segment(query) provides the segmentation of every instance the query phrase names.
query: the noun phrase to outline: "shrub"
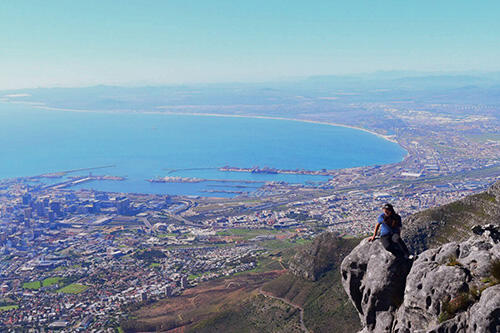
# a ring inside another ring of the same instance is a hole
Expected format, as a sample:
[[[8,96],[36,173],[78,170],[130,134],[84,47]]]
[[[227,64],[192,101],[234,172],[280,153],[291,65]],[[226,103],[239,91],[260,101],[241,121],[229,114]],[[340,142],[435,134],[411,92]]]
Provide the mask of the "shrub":
[[[491,265],[490,271],[492,276],[498,281],[500,281],[500,260],[495,260]]]
[[[458,259],[454,256],[450,256],[448,261],[447,266],[461,266],[461,263],[456,260]]]
[[[452,318],[459,312],[466,310],[470,305],[474,303],[474,299],[470,293],[460,293],[459,295],[447,302],[444,302],[442,306],[442,311],[438,318],[439,322],[442,322]]]

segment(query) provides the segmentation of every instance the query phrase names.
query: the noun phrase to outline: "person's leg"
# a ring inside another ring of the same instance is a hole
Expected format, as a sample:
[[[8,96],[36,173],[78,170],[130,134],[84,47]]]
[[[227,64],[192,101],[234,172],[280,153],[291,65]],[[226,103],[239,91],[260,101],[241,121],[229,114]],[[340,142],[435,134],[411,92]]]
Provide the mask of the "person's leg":
[[[392,241],[405,257],[409,257],[410,254],[408,249],[406,245],[398,233],[396,233],[392,235],[391,239]]]
[[[386,250],[394,254],[394,250],[391,238],[391,235],[383,235],[385,236],[381,236],[380,239],[382,244]]]

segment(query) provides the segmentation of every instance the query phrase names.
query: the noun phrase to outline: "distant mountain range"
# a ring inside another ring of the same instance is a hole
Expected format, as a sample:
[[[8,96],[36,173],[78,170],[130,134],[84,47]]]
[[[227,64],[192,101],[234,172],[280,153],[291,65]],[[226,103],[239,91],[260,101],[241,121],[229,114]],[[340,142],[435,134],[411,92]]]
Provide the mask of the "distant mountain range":
[[[250,83],[224,83],[156,86],[97,86],[77,88],[46,88],[0,91],[0,98],[10,101],[40,102],[50,107],[101,110],[166,110],[170,107],[186,107],[191,110],[201,106],[212,106],[216,109],[222,106],[250,106],[294,105],[309,102],[332,105],[362,102],[374,102],[407,101],[427,103],[469,103],[498,105],[500,101],[500,72],[486,73],[475,72],[459,73],[436,73],[400,72],[396,71],[344,76],[317,76],[272,82]]]

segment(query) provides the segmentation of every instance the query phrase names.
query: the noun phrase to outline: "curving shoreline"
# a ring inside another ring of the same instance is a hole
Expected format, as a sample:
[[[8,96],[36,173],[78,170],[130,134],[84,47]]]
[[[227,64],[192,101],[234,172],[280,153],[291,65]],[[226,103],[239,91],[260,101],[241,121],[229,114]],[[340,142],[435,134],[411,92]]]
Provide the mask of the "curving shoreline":
[[[49,110],[71,112],[84,112],[107,113],[132,113],[155,114],[190,116],[224,117],[233,118],[263,119],[291,121],[324,125],[348,128],[358,130],[369,133],[384,139],[390,142],[399,144],[404,149],[397,140],[394,139],[390,136],[381,134],[371,130],[361,127],[339,123],[315,120],[295,118],[291,118],[260,115],[241,115],[217,113],[187,112],[157,111],[144,111],[140,112],[131,110],[89,110],[81,109],[61,108],[48,106],[41,102],[15,101],[9,101],[1,98],[0,101],[7,104],[27,104],[32,107],[45,110]]]
[[[399,145],[406,153],[402,160],[403,161],[410,156],[409,151],[396,140],[390,136],[378,133],[372,130],[361,127],[339,123],[315,120],[307,119],[293,118],[259,115],[242,115],[218,113],[188,112],[156,111],[145,111],[123,110],[91,110],[81,109],[61,108],[48,106],[41,102],[15,101],[0,99],[0,102],[7,104],[27,104],[32,107],[37,109],[70,112],[81,112],[104,113],[132,113],[172,115],[185,116],[195,116],[216,117],[237,118],[258,119],[281,120],[316,124],[329,126],[349,128],[365,132],[376,136],[392,143]],[[159,106],[158,109],[163,108]]]
[[[193,116],[225,117],[236,118],[262,119],[279,120],[291,121],[324,125],[354,129],[366,132],[377,136],[393,143],[399,144],[396,140],[392,139],[391,136],[384,135],[368,129],[360,127],[349,125],[331,122],[319,121],[306,119],[292,118],[270,116],[250,115],[233,115],[229,114],[209,113],[200,113],[192,112],[186,113],[165,111],[167,112],[154,112],[146,111],[142,113],[153,114],[180,115]]]

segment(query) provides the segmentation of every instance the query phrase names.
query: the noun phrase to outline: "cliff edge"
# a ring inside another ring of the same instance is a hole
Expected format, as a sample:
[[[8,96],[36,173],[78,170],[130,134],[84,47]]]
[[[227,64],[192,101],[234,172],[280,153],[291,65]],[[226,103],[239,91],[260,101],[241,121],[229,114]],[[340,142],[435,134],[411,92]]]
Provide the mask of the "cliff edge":
[[[393,332],[397,333],[424,332],[446,333],[457,332],[500,332],[500,229],[498,225],[489,224],[472,228],[473,237],[461,242],[450,242],[436,248],[427,250],[420,254],[414,262],[396,257],[384,249],[379,240],[370,243],[364,239],[343,261],[340,268],[343,287],[357,310],[363,326],[362,333],[375,332]]]

